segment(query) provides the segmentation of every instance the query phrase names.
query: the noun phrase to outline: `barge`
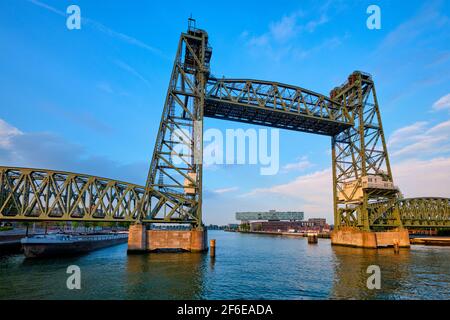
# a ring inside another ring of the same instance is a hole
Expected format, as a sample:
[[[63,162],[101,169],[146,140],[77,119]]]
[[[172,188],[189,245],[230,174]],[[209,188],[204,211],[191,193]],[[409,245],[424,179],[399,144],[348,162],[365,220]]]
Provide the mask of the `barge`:
[[[122,233],[98,234],[91,234],[87,235],[83,234],[58,234],[38,235],[22,239],[21,242],[24,254],[28,258],[34,258],[58,256],[62,256],[77,255],[127,242],[128,238],[128,233]]]

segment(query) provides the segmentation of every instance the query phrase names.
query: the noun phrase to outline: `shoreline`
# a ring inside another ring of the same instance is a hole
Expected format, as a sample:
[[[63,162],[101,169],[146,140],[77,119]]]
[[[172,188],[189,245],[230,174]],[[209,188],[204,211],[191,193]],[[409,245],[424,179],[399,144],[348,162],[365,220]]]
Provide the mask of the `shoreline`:
[[[237,231],[225,230],[223,231],[230,232],[235,232],[245,234],[253,234],[270,235],[283,236],[296,237],[307,238],[308,234],[309,233],[299,233],[281,232],[277,232],[273,231],[269,232],[261,231]],[[317,237],[319,238],[328,239],[330,238],[330,234],[324,233],[317,233]]]
[[[439,246],[442,247],[450,246],[450,237],[410,237],[410,241],[411,245]],[[252,231],[241,231],[223,230],[229,232],[235,232],[245,234],[255,234],[266,235],[279,236],[296,237],[307,238],[307,233],[296,233],[282,232],[278,232],[272,231],[274,232]],[[330,239],[330,234],[317,233],[318,238],[326,239]]]

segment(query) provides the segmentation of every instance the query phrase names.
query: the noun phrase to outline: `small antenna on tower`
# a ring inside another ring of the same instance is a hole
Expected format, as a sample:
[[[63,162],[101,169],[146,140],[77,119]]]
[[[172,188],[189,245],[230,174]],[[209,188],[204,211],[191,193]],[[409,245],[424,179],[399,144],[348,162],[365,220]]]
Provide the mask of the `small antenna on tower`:
[[[188,31],[195,31],[196,29],[196,20],[192,18],[192,12],[190,16],[188,19]]]

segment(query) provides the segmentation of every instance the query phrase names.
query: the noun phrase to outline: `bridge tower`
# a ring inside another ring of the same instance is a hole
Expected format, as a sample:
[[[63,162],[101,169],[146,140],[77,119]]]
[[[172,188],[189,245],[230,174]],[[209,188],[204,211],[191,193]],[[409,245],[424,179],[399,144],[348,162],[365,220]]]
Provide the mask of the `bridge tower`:
[[[393,209],[383,211],[379,210],[380,204],[393,204],[399,199],[400,193],[394,182],[389,160],[375,87],[371,75],[362,72],[356,71],[348,77],[348,81],[341,86],[332,90],[330,94],[331,98],[347,108],[355,125],[332,137],[332,159],[334,211],[335,231],[332,236],[332,243],[376,248],[382,246],[388,246],[396,243],[404,247],[409,247],[409,240],[408,231],[403,229],[398,208],[392,205],[386,206]],[[378,232],[374,227],[374,221],[379,219],[382,214],[386,223],[383,229],[392,229],[388,232]]]
[[[348,81],[341,86],[331,90],[330,97],[347,108],[354,122],[353,126],[332,137],[333,198],[334,202],[335,228],[339,228],[345,226],[356,227],[365,231],[370,231],[370,204],[389,201],[399,197],[399,189],[395,187],[389,160],[374,83],[371,76],[365,73],[356,71],[348,77]],[[393,213],[394,220],[392,226],[401,227],[401,221],[398,212]]]
[[[208,35],[206,31],[196,28],[195,20],[189,19],[188,32],[181,34],[166,97],[155,146],[146,183],[146,192],[141,210],[142,222],[150,222],[187,223],[191,224],[193,230],[186,236],[177,231],[167,231],[163,234],[156,232],[149,236],[151,240],[146,240],[148,249],[154,244],[158,245],[164,237],[164,247],[170,248],[179,246],[180,238],[194,238],[183,249],[201,251],[206,248],[206,230],[203,230],[202,217],[202,167],[203,145],[203,120],[206,84],[210,71],[210,62],[212,51],[208,43]],[[142,227],[137,226],[138,238],[141,239]]]
[[[154,219],[160,218],[172,221],[189,222],[196,228],[202,228],[202,149],[203,115],[206,83],[210,71],[209,67],[212,51],[208,44],[208,36],[205,31],[196,29],[194,20],[190,19],[188,32],[181,35],[177,51],[155,146],[146,184],[146,190],[152,190],[154,194],[149,194],[143,208],[144,217]]]

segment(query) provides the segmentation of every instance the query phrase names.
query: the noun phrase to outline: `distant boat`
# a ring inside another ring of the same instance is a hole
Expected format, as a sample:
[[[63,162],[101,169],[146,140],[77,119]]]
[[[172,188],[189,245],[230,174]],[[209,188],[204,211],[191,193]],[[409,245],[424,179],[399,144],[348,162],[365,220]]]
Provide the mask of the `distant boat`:
[[[128,237],[128,233],[111,233],[107,234],[91,234],[87,235],[81,234],[59,234],[37,235],[31,237],[23,238],[21,242],[25,256],[28,258],[34,258],[58,256],[76,255],[111,246],[127,242]]]

